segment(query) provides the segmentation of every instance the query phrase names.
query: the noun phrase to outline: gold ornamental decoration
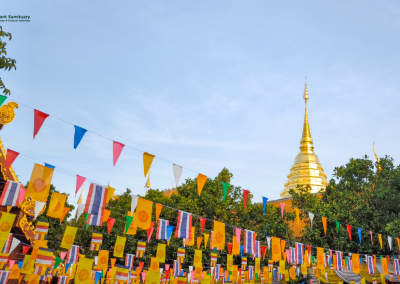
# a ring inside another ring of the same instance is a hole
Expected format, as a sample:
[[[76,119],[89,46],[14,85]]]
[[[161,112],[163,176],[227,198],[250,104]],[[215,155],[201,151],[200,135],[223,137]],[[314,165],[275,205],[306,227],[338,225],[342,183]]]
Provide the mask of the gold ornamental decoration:
[[[27,215],[31,217],[34,217],[35,215],[35,208],[36,200],[31,197],[25,197],[24,201],[21,203],[20,204],[20,209]],[[39,215],[43,214],[46,208],[46,205],[45,205],[39,214]]]
[[[35,237],[35,227],[31,224],[33,223],[29,222],[25,214],[20,220],[18,224],[17,223],[17,227],[21,227],[20,228],[28,241],[32,244],[30,245],[34,245],[35,241],[34,239]]]
[[[19,108],[19,105],[15,102],[10,102],[0,107],[0,124],[3,125],[8,124],[14,120],[15,116],[14,110],[15,108]]]

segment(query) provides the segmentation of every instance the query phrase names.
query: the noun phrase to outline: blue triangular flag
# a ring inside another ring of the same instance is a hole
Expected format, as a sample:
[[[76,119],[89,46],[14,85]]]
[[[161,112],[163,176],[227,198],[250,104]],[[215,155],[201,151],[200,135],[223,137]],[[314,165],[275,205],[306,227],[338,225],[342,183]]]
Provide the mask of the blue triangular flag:
[[[275,279],[276,277],[276,269],[273,269],[273,273]]]
[[[19,269],[22,269],[23,265],[23,261],[18,261],[18,265]]]
[[[358,228],[358,232],[360,244],[362,243],[361,238],[361,233],[362,229],[360,228]]]
[[[267,202],[268,200],[269,199],[265,197],[261,197],[263,198],[263,213],[265,214]]]
[[[167,239],[169,243],[170,237],[171,237],[174,226],[167,225]]]
[[[66,274],[68,270],[71,265],[71,263],[67,263],[65,267],[65,272]]]
[[[55,166],[51,165],[52,164],[45,163],[45,167],[52,168],[50,169],[55,169]]]
[[[74,125],[75,129],[74,142],[74,149],[76,149],[80,143],[84,135],[87,131],[87,130],[81,127]]]
[[[240,253],[241,257],[242,257],[244,246],[245,245],[240,245]]]
[[[101,280],[102,276],[102,272],[96,272],[95,277],[95,284],[96,284]]]

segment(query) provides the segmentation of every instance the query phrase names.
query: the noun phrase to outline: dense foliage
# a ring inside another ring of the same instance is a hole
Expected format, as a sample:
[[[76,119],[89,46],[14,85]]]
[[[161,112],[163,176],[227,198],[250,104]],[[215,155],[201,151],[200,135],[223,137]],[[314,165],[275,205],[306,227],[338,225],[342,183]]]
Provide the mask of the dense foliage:
[[[8,70],[9,72],[13,67],[16,71],[16,60],[8,57],[6,57],[7,53],[6,51],[6,47],[7,43],[2,41],[2,37],[6,37],[11,41],[12,37],[11,33],[6,33],[8,32],[3,31],[2,26],[0,26],[0,69]],[[3,93],[6,95],[10,95],[11,91],[5,87],[5,86],[0,76],[0,90],[3,89]]]

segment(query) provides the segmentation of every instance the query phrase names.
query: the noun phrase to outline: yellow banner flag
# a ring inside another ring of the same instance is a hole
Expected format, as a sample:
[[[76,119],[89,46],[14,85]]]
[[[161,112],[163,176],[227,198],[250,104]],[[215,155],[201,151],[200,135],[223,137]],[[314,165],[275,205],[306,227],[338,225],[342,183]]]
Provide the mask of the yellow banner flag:
[[[126,228],[126,224],[125,222],[124,234],[129,235],[136,235],[137,231],[137,214],[136,212],[132,214],[131,215],[131,211],[128,211],[127,214],[128,216],[132,216],[133,218],[133,219],[127,231]]]
[[[150,154],[146,152],[144,152],[143,157],[144,171],[144,175],[146,178],[148,171],[149,171],[153,160],[155,156],[155,155]]]
[[[388,266],[387,259],[384,257],[383,256],[381,260],[382,268],[382,273],[383,275],[387,275],[389,274],[388,271]]]
[[[255,258],[255,273],[260,273],[260,258]]]
[[[92,273],[92,268],[94,260],[87,258],[80,258],[77,267],[77,269],[75,277],[75,283],[78,284],[90,284],[91,277]]]
[[[200,266],[195,268],[195,273],[194,277],[197,278],[202,278],[202,274],[203,268]]]
[[[64,234],[60,247],[63,248],[70,250],[72,246],[73,245],[77,230],[77,228],[68,226],[67,227],[64,233]]]
[[[109,251],[107,250],[100,250],[98,254],[98,258],[97,267],[101,269],[109,268],[108,267]]]
[[[203,238],[202,237],[197,237],[197,248],[199,251]]]
[[[280,271],[284,271],[285,269],[285,261],[284,260],[280,260],[279,263],[279,269]]]
[[[272,260],[273,262],[277,262],[281,260],[281,252],[280,243],[280,239],[275,237],[271,237],[272,255]]]
[[[54,218],[60,219],[62,216],[64,210],[64,206],[66,201],[67,196],[66,195],[55,192],[53,192],[51,196],[51,197],[47,213],[47,216]]]
[[[27,284],[38,284],[40,281],[40,276],[42,275],[36,274],[31,274],[28,276],[28,280]]]
[[[317,268],[323,269],[325,266],[324,253],[324,249],[319,247],[317,247]]]
[[[226,267],[227,271],[232,271],[233,269],[233,255],[229,254],[227,256],[227,262]]]
[[[194,258],[193,262],[193,266],[196,267],[202,267],[202,250],[195,250]]]
[[[151,257],[151,261],[149,269],[149,271],[155,271],[159,272],[159,263],[156,257]]]
[[[117,236],[116,242],[115,243],[113,256],[121,258],[122,256],[123,258],[124,251],[126,240],[126,238],[125,237]]]
[[[303,275],[307,275],[308,272],[307,265],[303,264],[301,266],[301,271]]]
[[[166,249],[166,244],[163,244],[159,243],[157,249],[157,261],[161,263],[165,263]]]
[[[16,215],[14,214],[3,212],[1,213],[0,224],[0,239],[5,240],[6,240],[9,238],[10,232],[13,226]]]
[[[204,237],[204,247],[207,248],[207,244],[209,239],[209,234],[207,234],[203,233]]]
[[[381,283],[386,283],[386,280],[384,275],[382,273],[381,275],[380,273]]]
[[[149,271],[146,276],[145,283],[147,284],[160,283],[160,272],[158,271]],[[139,281],[138,282],[139,284]]]
[[[28,274],[33,274],[34,270],[34,267],[35,261],[31,260],[31,255],[25,255],[21,271],[22,274],[25,274],[30,275]]]
[[[352,259],[353,269],[352,269],[355,274],[359,274],[361,272],[360,261],[359,254],[352,254]]]
[[[380,234],[378,234],[378,237],[381,249],[383,249],[382,239],[382,235]]]
[[[239,255],[240,253],[240,242],[238,243],[235,234],[232,238],[232,255]]]
[[[192,226],[190,234],[190,238],[188,239],[186,239],[186,245],[189,246],[194,246],[195,233],[195,229],[197,229],[193,226]]]
[[[137,215],[137,220],[136,224],[138,228],[145,230],[149,229],[151,225],[152,210],[153,202],[145,199],[139,198],[138,199],[136,211]]]
[[[51,183],[53,175],[54,169],[37,164],[35,164],[33,169],[26,193],[25,192],[25,197],[31,197],[37,200],[42,202],[46,202],[48,197]]]
[[[269,278],[269,274],[268,267],[266,266],[263,267],[264,283],[267,283]]]
[[[223,250],[225,246],[225,223],[214,221],[213,232],[213,236],[212,243],[213,247],[215,247]]]
[[[237,282],[238,280],[238,265],[233,265],[232,280],[232,282]]]
[[[290,279],[295,280],[296,278],[295,268],[293,267],[292,266],[289,270]]]

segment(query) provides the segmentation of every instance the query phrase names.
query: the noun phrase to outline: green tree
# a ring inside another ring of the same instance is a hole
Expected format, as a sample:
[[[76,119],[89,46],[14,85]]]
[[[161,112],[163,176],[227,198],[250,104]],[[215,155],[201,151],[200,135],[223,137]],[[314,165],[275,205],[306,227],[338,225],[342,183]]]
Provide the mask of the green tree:
[[[7,38],[11,41],[12,37],[11,33],[10,33],[3,31],[2,26],[0,26],[0,69],[8,70],[9,72],[13,67],[16,71],[16,60],[8,57],[6,57],[7,53],[6,51],[6,47],[7,43],[2,40],[3,37]],[[3,89],[3,93],[6,95],[11,95],[11,90],[7,89],[2,80],[0,76],[0,90]]]
[[[292,190],[293,204],[303,210],[301,218],[308,218],[308,212],[314,213],[313,229],[308,223],[304,231],[303,242],[312,245],[346,252],[374,254],[392,254],[388,247],[387,236],[393,236],[393,248],[397,247],[395,238],[400,232],[400,225],[398,221],[400,214],[400,166],[395,167],[391,158],[387,156],[380,159],[379,165],[365,156],[359,159],[351,159],[346,165],[335,168],[333,176],[325,192],[316,195],[309,192],[309,188],[298,187],[298,191]],[[377,234],[373,234],[373,245],[371,241],[369,231],[382,234],[383,248],[380,247]],[[326,236],[324,233],[321,215],[328,218]],[[347,224],[352,226],[351,233],[352,239],[350,242],[347,230]],[[362,242],[360,245],[358,234],[358,228],[362,229]],[[341,222],[339,232],[337,232],[336,220]],[[377,170],[380,164],[382,171]]]

